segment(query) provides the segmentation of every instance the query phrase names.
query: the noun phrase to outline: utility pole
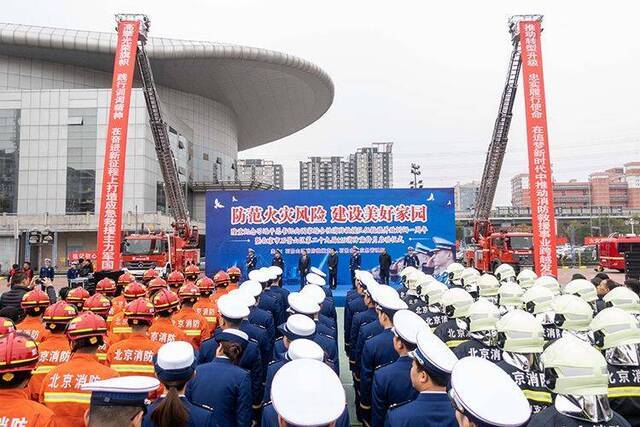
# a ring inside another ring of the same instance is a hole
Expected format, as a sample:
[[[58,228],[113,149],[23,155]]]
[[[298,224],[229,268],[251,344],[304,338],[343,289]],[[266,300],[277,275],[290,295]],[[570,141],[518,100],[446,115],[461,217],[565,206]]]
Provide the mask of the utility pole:
[[[421,175],[420,167],[421,166],[415,163],[411,163],[411,169],[410,171],[413,176],[413,181],[409,183],[410,187],[414,189],[419,188],[423,188],[423,182],[422,180],[418,180],[418,176]]]
[[[625,225],[630,225],[631,227],[631,234],[635,234],[635,231],[634,226],[638,224],[640,222],[633,218],[630,218],[625,221]]]

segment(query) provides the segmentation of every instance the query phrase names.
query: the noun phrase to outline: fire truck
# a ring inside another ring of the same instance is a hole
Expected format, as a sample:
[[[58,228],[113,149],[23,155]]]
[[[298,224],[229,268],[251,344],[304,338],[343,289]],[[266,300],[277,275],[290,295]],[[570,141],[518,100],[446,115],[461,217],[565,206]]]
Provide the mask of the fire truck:
[[[188,264],[198,264],[200,255],[198,229],[190,224],[190,219],[185,196],[183,192],[169,138],[166,121],[164,121],[149,59],[146,50],[150,21],[146,15],[135,15],[121,14],[116,16],[117,21],[140,20],[140,32],[136,54],[136,60],[148,113],[150,126],[158,161],[163,179],[165,194],[169,212],[173,219],[172,230],[153,233],[133,234],[124,237],[121,250],[122,267],[135,275],[142,275],[145,270],[153,268],[165,275],[172,270],[183,270]]]
[[[509,22],[509,29],[511,36],[512,48],[505,85],[499,105],[498,115],[494,127],[490,144],[488,149],[474,213],[471,236],[467,243],[463,258],[465,264],[481,271],[492,271],[501,263],[511,264],[517,272],[523,267],[533,268],[533,234],[525,232],[518,232],[495,229],[489,218],[495,194],[506,149],[521,65],[521,47],[518,23],[522,20],[542,20],[542,15],[519,15],[511,18]]]
[[[621,272],[625,272],[625,252],[640,252],[640,236],[633,234],[622,235],[615,233],[606,238],[600,239],[596,245],[599,262],[597,269],[601,271],[605,269],[610,269],[617,270]]]

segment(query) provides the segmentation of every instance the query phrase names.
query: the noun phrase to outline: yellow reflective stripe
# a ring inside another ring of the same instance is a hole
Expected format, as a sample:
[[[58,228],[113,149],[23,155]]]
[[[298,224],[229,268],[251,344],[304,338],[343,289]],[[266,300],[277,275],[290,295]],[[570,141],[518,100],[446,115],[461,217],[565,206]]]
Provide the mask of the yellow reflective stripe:
[[[44,392],[44,403],[77,403],[88,404],[90,403],[91,393],[89,392],[84,393],[72,392]]]
[[[112,331],[114,333],[130,333],[132,332],[132,328],[128,327],[114,327]]]
[[[212,317],[205,317],[205,318],[208,322],[212,322],[216,320],[216,317],[214,316],[210,316]]]
[[[49,365],[43,365],[41,366],[37,366],[32,372],[32,374],[46,374],[51,371],[54,367],[55,366]]]
[[[148,373],[154,373],[154,366],[150,365],[137,365],[115,364],[111,364],[110,367],[115,370],[119,372],[127,372]]]
[[[199,336],[201,335],[201,331],[199,330],[184,330],[185,334],[188,336]]]
[[[447,346],[451,348],[454,348],[463,343],[469,340],[464,339],[466,340],[451,340],[446,342]]]
[[[107,356],[107,354],[105,353],[97,353],[96,355],[98,359],[98,360],[103,361],[105,361]]]
[[[628,386],[626,387],[609,387],[608,392],[608,398],[631,397],[640,397],[640,387],[636,386]]]
[[[551,393],[542,391],[537,391],[524,389],[522,390],[527,399],[533,400],[539,402],[548,403],[548,404],[552,403]]]

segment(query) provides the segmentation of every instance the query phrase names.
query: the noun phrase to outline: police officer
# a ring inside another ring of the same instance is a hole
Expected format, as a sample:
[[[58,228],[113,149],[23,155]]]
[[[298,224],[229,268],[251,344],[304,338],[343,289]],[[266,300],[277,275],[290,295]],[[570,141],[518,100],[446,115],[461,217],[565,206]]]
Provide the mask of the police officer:
[[[498,338],[498,344],[502,351],[502,361],[498,362],[498,366],[508,373],[524,393],[532,407],[533,413],[538,413],[552,403],[551,393],[545,387],[543,371],[539,368],[539,357],[543,350],[544,344],[544,331],[540,322],[533,315],[522,310],[515,310],[506,314],[497,322]]]
[[[399,356],[397,360],[384,366],[375,369],[372,390],[372,405],[371,427],[383,427],[388,409],[415,399],[417,393],[412,386],[410,374],[412,363],[409,353],[416,349],[417,337],[419,332],[425,330],[431,331],[423,319],[415,313],[409,310],[398,310],[393,317],[393,348]]]
[[[562,330],[562,336],[569,335],[575,336],[590,344],[592,343],[592,336],[590,333],[590,326],[593,316],[593,311],[590,305],[581,298],[574,295],[558,295],[552,302],[551,307],[555,314],[554,320],[556,325]]]
[[[274,320],[274,325],[277,325],[283,322],[286,316],[287,299],[288,293],[281,292],[278,286],[271,287],[272,281],[268,269],[263,270],[261,269],[252,271],[249,275],[249,280],[261,283],[262,291],[261,297],[258,303],[258,307],[271,313]]]
[[[301,338],[305,338],[314,342],[320,346],[326,355],[326,359],[332,364],[339,374],[337,361],[338,353],[336,343],[328,336],[318,333],[316,327],[316,323],[308,317],[302,314],[293,314],[286,320],[288,321],[277,328],[282,332],[282,337],[278,338],[273,347],[273,361],[285,359],[290,343]]]
[[[320,305],[320,309],[319,318],[322,318],[322,322],[335,328],[336,328],[336,316],[337,318],[335,303],[333,297],[327,297],[326,294],[321,286],[314,284],[308,284],[299,292],[302,294],[308,296]]]
[[[533,315],[539,320],[543,327],[545,340],[550,341],[561,337],[562,331],[555,323],[555,314],[551,307],[554,296],[551,290],[542,286],[533,286],[526,291],[522,296],[523,308],[528,312]]]
[[[414,248],[410,246],[407,249],[407,254],[404,255],[403,259],[403,263],[405,267],[411,267],[418,268],[420,263],[420,262],[417,256],[414,252]]]
[[[463,265],[454,262],[450,264],[446,267],[446,271],[448,278],[446,283],[449,288],[456,287],[462,287],[462,276],[465,269]]]
[[[458,361],[453,367],[448,392],[449,398],[455,409],[455,416],[460,426],[507,427],[514,427],[526,425],[531,416],[531,408],[525,396],[508,374],[493,363],[479,357],[467,357]],[[556,424],[550,423],[549,426],[560,426],[565,424]]]
[[[313,319],[316,323],[316,328],[318,332],[331,338],[335,341],[337,347],[337,329],[335,325],[335,321],[325,316],[320,315],[320,305],[308,295],[300,293],[294,292],[289,295],[287,299],[289,306],[289,312],[303,314]]]
[[[510,311],[522,308],[522,295],[524,294],[524,290],[514,281],[508,281],[501,284],[498,295],[498,302],[500,314],[504,314]]]
[[[271,265],[276,266],[280,268],[284,271],[284,259],[283,259],[281,251],[278,249],[274,249],[274,254]]]
[[[361,257],[358,246],[353,246],[349,262],[350,274],[351,278],[352,288],[355,288],[355,282],[356,278],[355,275],[355,271],[360,269],[361,265]]]
[[[250,312],[248,318],[249,322],[266,330],[269,341],[273,342],[275,338],[275,327],[272,313],[259,307],[259,302],[262,291],[262,287],[260,283],[250,280],[242,283],[240,286],[238,291],[246,293],[255,299],[256,303],[249,305]],[[236,291],[231,291],[235,293]]]
[[[619,308],[612,307],[606,308],[596,315],[591,323],[591,328],[595,338],[595,344],[603,353],[607,362],[609,377],[609,385],[608,394],[611,408],[623,416],[633,425],[640,425],[640,328],[634,316]]]
[[[500,317],[498,308],[489,301],[481,299],[475,302],[470,306],[468,315],[464,318],[468,323],[469,339],[455,347],[454,352],[459,359],[468,356],[474,356],[483,358],[496,363],[501,360],[501,352],[497,345],[497,340],[496,323]]]
[[[311,262],[310,257],[305,249],[303,249],[299,258],[298,263],[298,272],[300,276],[301,280],[301,285],[300,283],[301,288],[306,284],[305,279],[306,275],[310,272]]]
[[[339,262],[339,258],[335,248],[330,248],[329,253],[327,260],[327,264],[329,273],[329,284],[331,289],[336,289],[338,281],[337,277]]]
[[[386,418],[385,426],[392,427],[428,427],[433,426],[454,427],[458,426],[452,407],[446,392],[446,386],[449,381],[450,374],[457,361],[456,357],[453,353],[445,344],[429,331],[423,330],[416,335],[416,349],[409,354],[412,359],[410,374],[410,379],[418,397],[414,400],[390,409]]]
[[[444,292],[441,302],[443,309],[449,320],[435,328],[434,334],[444,342],[452,349],[467,340],[469,336],[469,330],[465,319],[468,315],[470,307],[473,303],[473,299],[470,294],[461,288],[451,288]]]
[[[575,336],[567,335],[551,343],[544,351],[541,357],[541,363],[545,373],[545,383],[548,389],[556,395],[554,403],[541,412],[533,416],[529,425],[533,427],[544,426],[564,426],[568,427],[589,426],[616,426],[625,427],[630,425],[622,416],[612,410],[609,402],[608,395],[609,378],[606,360],[598,350]]]
[[[253,248],[249,248],[245,263],[247,274],[256,269],[257,267],[257,258],[255,254],[255,252]]]
[[[344,331],[344,344],[345,354],[349,355],[351,347],[351,334],[352,322],[356,314],[367,309],[364,299],[364,286],[359,278],[356,281],[356,288],[354,289],[348,290],[345,298],[344,315],[343,319]],[[360,276],[361,270],[357,270],[356,277]]]

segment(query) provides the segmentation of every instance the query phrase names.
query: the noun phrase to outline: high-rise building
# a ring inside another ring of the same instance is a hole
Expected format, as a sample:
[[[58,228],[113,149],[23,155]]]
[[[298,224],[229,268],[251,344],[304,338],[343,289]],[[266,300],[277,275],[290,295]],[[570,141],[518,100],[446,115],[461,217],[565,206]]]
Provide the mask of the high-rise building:
[[[455,207],[456,211],[461,212],[470,212],[474,211],[479,190],[479,183],[475,181],[463,184],[457,183],[454,188],[454,195]]]
[[[604,171],[591,173],[587,181],[571,180],[567,182],[554,182],[553,186],[554,194],[554,206],[568,208],[603,207],[615,207],[640,208],[640,162],[629,162],[618,168],[608,169]],[[530,192],[528,174],[518,174],[511,179],[512,191],[512,206],[517,207],[530,207]]]
[[[337,156],[327,157],[310,157],[308,161],[300,161],[300,189],[338,189],[393,188],[393,167],[392,142],[381,142],[373,143],[371,147],[360,148],[354,153],[345,158]]]
[[[279,189],[282,189],[284,185],[283,173],[283,166],[272,161],[257,159],[237,159],[235,166],[235,175],[236,181],[258,182],[273,186]]]

